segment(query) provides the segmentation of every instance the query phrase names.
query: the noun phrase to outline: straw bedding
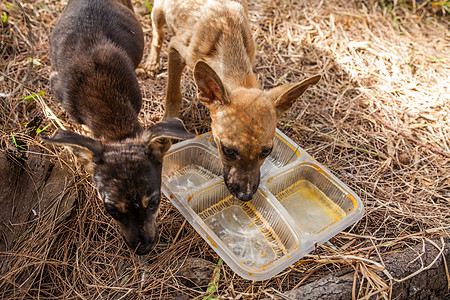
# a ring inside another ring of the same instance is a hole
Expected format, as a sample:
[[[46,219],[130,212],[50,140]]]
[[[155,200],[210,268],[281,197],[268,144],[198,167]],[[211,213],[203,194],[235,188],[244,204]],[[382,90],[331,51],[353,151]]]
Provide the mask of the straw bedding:
[[[278,127],[320,162],[328,167],[360,196],[367,208],[363,219],[272,279],[260,282],[245,281],[223,264],[214,296],[225,299],[283,298],[282,293],[323,277],[331,271],[350,270],[358,282],[352,296],[360,299],[372,294],[387,299],[393,286],[402,280],[383,268],[384,259],[394,252],[404,252],[418,245],[430,245],[438,250],[436,258],[443,255],[443,237],[448,235],[450,224],[450,41],[448,12],[444,2],[424,1],[417,2],[361,1],[250,1],[250,19],[257,52],[255,71],[266,90],[281,83],[298,81],[318,73],[324,75],[319,84],[308,91],[280,121]],[[0,116],[1,150],[17,176],[32,179],[37,203],[21,204],[29,194],[26,189],[0,192],[12,197],[2,201],[2,239],[14,231],[19,233],[5,245],[0,254],[0,299],[40,298],[171,299],[182,294],[192,299],[202,299],[219,257],[199,236],[167,199],[163,199],[159,216],[160,241],[147,260],[134,256],[123,242],[118,228],[106,214],[90,178],[67,150],[42,144],[38,139],[60,127],[82,132],[81,128],[71,122],[50,91],[48,78],[52,70],[48,55],[48,37],[66,2],[48,0],[24,1],[5,0],[1,4]],[[144,100],[140,120],[146,127],[161,119],[167,75],[167,36],[162,53],[162,69],[156,79],[139,77]],[[182,81],[184,101],[181,117],[191,131],[198,133],[209,131],[208,110],[198,103],[191,71],[186,70]],[[63,168],[66,180],[54,201],[72,201],[72,209],[42,208],[42,189],[51,182],[49,173]],[[151,35],[151,21],[144,1],[136,1],[136,10],[145,30],[147,46]],[[8,212],[22,210],[22,220],[7,220]],[[188,272],[190,264],[203,266],[204,272]],[[416,251],[405,264],[421,259],[422,252]],[[427,264],[416,269],[415,276],[428,268]]]

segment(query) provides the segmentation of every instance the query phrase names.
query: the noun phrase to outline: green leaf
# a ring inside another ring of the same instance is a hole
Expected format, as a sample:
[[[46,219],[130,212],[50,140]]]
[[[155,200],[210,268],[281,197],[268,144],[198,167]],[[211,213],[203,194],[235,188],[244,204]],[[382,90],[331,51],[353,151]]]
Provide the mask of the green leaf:
[[[37,135],[38,134],[44,131],[48,131],[48,127],[52,124],[51,123],[49,124],[43,128],[42,129],[38,128],[36,130]]]
[[[152,12],[152,6],[149,2],[148,0],[144,0],[144,2],[146,6],[150,13]]]
[[[30,61],[34,64],[32,65],[40,66],[42,65],[39,59],[32,59],[30,56],[29,58],[28,56],[27,61],[31,62]]]
[[[2,19],[3,24],[7,24],[8,18],[6,11],[5,13],[4,11],[1,17],[1,21]]]
[[[38,93],[34,93],[20,99],[20,100],[29,101],[36,100],[38,99],[38,95],[42,97],[45,95],[45,91],[39,91]]]
[[[5,3],[6,8],[10,10],[14,10],[18,7],[14,5],[15,4],[9,3]]]
[[[27,149],[18,144],[16,139],[14,135],[11,133],[11,134],[13,141],[15,147],[23,150],[27,150]]]
[[[213,276],[209,286],[208,287],[206,291],[207,295],[204,296],[202,300],[215,300],[217,299],[213,297],[214,293],[217,289],[219,285],[220,275],[220,271],[222,264],[222,260],[220,257],[213,273]]]

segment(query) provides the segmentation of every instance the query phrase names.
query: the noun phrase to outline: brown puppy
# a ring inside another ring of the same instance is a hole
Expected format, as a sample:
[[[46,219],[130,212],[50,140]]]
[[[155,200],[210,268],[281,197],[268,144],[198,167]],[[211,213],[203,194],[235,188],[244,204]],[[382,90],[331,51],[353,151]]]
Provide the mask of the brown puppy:
[[[45,140],[52,143],[68,146],[91,174],[107,211],[120,224],[126,243],[140,255],[147,254],[154,246],[158,238],[156,219],[160,202],[161,176],[163,156],[167,148],[161,139],[170,138],[184,139],[195,137],[186,131],[181,120],[175,118],[167,119],[147,129],[143,129],[137,118],[142,102],[141,92],[134,71],[142,58],[144,41],[141,27],[134,14],[129,0],[120,1],[110,0],[70,0],[53,31],[51,38],[51,59],[56,71],[51,78],[52,91],[72,118],[80,124],[86,124],[93,133],[94,139],[67,131],[57,131],[53,137]]]
[[[175,117],[180,109],[182,97],[180,89],[180,81],[183,69],[187,65],[194,70],[194,75],[198,90],[198,96],[201,102],[211,110],[212,131],[219,149],[224,168],[224,180],[231,194],[244,201],[250,200],[258,188],[260,177],[260,167],[267,156],[271,153],[277,120],[282,113],[289,109],[308,87],[317,83],[322,76],[317,75],[298,83],[286,84],[267,91],[263,91],[252,70],[255,54],[255,49],[248,23],[246,1],[218,0],[155,0],[152,12],[153,36],[150,55],[145,66],[152,76],[158,71],[160,50],[164,36],[163,25],[166,23],[174,34],[169,44],[168,81],[165,106],[165,117]]]

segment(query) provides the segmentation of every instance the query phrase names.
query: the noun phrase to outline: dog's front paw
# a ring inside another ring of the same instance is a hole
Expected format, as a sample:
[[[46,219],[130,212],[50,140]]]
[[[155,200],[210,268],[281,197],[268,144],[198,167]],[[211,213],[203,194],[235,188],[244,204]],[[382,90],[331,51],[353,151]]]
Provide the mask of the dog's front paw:
[[[135,72],[136,76],[140,77],[144,77],[148,74],[147,73],[142,65],[139,65],[138,68],[135,69]]]
[[[155,54],[151,53],[148,59],[145,64],[145,70],[148,76],[155,78],[159,71],[160,67],[159,59],[158,55],[153,55]]]

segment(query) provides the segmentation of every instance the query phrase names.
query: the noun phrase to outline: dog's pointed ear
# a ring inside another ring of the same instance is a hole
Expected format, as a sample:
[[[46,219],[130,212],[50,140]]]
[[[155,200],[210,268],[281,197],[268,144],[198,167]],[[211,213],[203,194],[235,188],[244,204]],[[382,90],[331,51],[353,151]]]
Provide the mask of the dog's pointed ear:
[[[278,118],[282,113],[290,109],[293,104],[309,87],[318,83],[321,79],[321,75],[316,75],[307,79],[306,79],[299,83],[291,83],[282,85],[274,88],[269,91],[269,97],[273,100],[276,110]]]
[[[223,84],[221,80],[217,74],[206,62],[202,61],[198,61],[194,68],[194,79],[197,87],[198,93],[198,97],[201,102],[210,109],[218,105],[225,105],[229,103],[228,93]]]
[[[196,135],[191,133],[187,131],[182,121],[178,118],[170,118],[162,121],[145,130],[142,139],[143,143],[149,144],[149,154],[155,159],[161,162],[165,153],[168,151],[171,145],[170,139],[178,139],[182,140],[194,138]]]
[[[72,151],[76,157],[78,162],[80,162],[90,174],[94,174],[94,169],[96,164],[100,158],[103,152],[103,145],[100,141],[68,131],[57,130],[53,137],[49,138],[42,138],[44,142],[68,147]]]

